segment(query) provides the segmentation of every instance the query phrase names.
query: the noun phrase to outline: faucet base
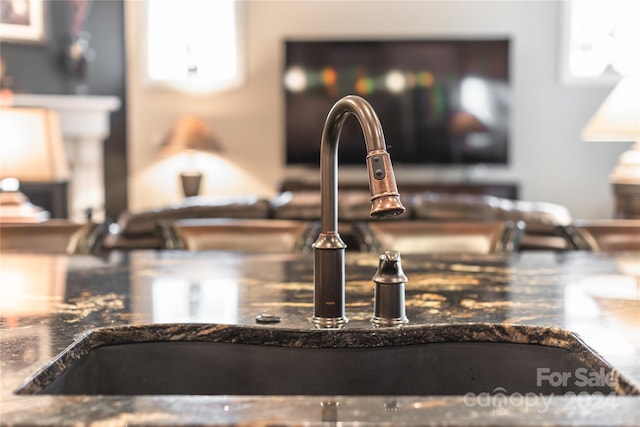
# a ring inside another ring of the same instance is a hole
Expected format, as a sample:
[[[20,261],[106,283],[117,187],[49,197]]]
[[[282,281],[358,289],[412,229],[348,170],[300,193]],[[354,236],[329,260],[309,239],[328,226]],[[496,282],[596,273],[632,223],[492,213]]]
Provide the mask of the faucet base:
[[[344,328],[348,320],[346,316],[332,318],[313,316],[311,320],[315,327],[319,328],[328,329],[328,328],[339,329]]]
[[[375,316],[370,320],[374,327],[392,327],[404,325],[410,322],[406,316],[397,318],[391,318],[379,317]]]

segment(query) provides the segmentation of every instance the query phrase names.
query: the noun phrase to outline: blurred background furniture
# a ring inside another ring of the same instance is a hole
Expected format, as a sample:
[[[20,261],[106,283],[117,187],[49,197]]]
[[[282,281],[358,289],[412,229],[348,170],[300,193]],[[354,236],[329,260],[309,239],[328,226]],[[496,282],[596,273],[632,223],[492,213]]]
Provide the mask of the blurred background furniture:
[[[50,218],[50,212],[32,204],[26,196],[20,192],[20,182],[41,185],[66,183],[70,175],[70,171],[61,132],[58,114],[52,110],[41,108],[1,108],[0,113],[0,128],[2,132],[2,142],[0,146],[0,176],[2,193],[0,193],[0,221],[23,222],[40,222]],[[62,212],[56,212],[56,214],[66,214],[66,209]],[[65,197],[61,204],[67,203]]]
[[[0,252],[22,252],[52,254],[97,254],[102,250],[103,240],[107,232],[107,224],[85,223],[79,223],[61,219],[55,219],[37,223],[8,223],[4,222],[0,224]]]
[[[519,250],[567,250],[569,246],[564,235],[558,230],[559,226],[571,224],[572,218],[565,206],[551,203],[522,201],[483,195],[431,193],[404,193],[400,196],[407,211],[403,215],[385,220],[395,222],[423,220],[431,222],[454,221],[468,222],[473,221],[524,222],[526,226],[519,245]],[[163,240],[158,231],[158,224],[163,221],[196,218],[242,218],[317,221],[320,217],[320,193],[312,191],[284,192],[269,200],[256,197],[220,198],[198,197],[186,198],[183,203],[161,209],[138,212],[126,212],[122,214],[112,232],[105,241],[105,249],[158,249],[163,247]],[[363,246],[362,239],[354,234],[353,223],[370,220],[370,196],[368,191],[343,191],[338,193],[338,230],[349,251],[369,250]]]
[[[192,197],[186,198],[182,203],[164,208],[133,213],[129,212],[124,212],[105,240],[105,248],[129,250],[138,249],[160,249],[164,247],[163,238],[158,232],[158,224],[162,221],[196,218],[214,218],[257,219],[269,217],[270,207],[269,201],[257,197],[247,196],[246,197],[226,198]]]
[[[571,249],[601,252],[640,251],[640,220],[630,219],[614,219],[610,220],[576,220],[571,224],[561,228],[571,246]]]
[[[500,221],[432,221],[424,220],[402,221],[381,221],[358,222],[354,227],[354,231],[357,237],[365,243],[365,251],[375,253],[381,253],[389,249],[397,250],[403,254],[455,253],[460,254],[484,254],[517,252],[525,226],[524,222]]]
[[[557,227],[570,224],[572,220],[571,215],[566,207],[554,203],[514,200],[484,195],[456,194],[423,193],[414,196],[412,210],[415,218],[436,221],[522,221],[527,225],[520,243],[519,250],[564,250],[568,249],[567,241]]]
[[[50,202],[51,206],[41,204],[45,209],[50,210],[53,218],[68,218],[81,222],[86,221],[89,214],[94,222],[101,222],[109,218],[116,218],[124,209],[124,204],[106,202],[107,197],[113,201],[116,194],[127,194],[124,189],[120,190],[125,182],[126,168],[126,157],[124,153],[124,140],[117,139],[126,129],[120,120],[124,120],[124,110],[121,106],[121,100],[116,96],[40,94],[28,93],[14,93],[10,99],[14,107],[43,108],[56,112],[60,120],[60,128],[66,151],[70,174],[63,189],[56,183],[39,184],[35,189],[26,181],[22,189],[36,205],[46,200]],[[45,198],[42,186],[53,188],[59,193]],[[64,213],[56,209],[61,204],[66,205]],[[58,200],[58,195],[64,190],[65,200]],[[106,148],[110,154],[105,156],[105,144],[107,140]],[[106,210],[112,211],[107,215]]]
[[[70,185],[66,180],[61,182],[48,182],[44,183],[20,182],[20,190],[30,201],[33,205],[38,206],[49,213],[51,218],[64,219],[69,218],[69,191]]]
[[[13,181],[8,185],[6,179],[3,183],[3,187],[0,191],[0,222],[27,223],[36,223],[48,220],[50,217],[50,213],[42,208],[32,204],[25,194],[18,190],[17,181]]]
[[[317,237],[320,229],[319,223],[297,220],[259,219],[208,219],[188,219],[172,221],[162,221],[159,225],[164,242],[164,247],[168,249],[205,250],[229,250],[268,253],[310,253],[312,244]]]
[[[614,218],[625,219],[640,219],[640,101],[640,76],[625,76],[614,88],[583,129],[582,138],[586,141],[617,142],[633,142],[632,147],[621,155],[617,164],[611,174],[610,180],[615,198]]]

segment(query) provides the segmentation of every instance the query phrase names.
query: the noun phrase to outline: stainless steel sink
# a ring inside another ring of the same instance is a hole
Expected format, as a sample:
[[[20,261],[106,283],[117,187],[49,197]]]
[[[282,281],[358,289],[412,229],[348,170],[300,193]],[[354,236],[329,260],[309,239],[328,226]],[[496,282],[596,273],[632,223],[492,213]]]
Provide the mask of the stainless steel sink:
[[[610,393],[620,388],[620,378],[606,375],[613,369],[572,335],[555,330],[530,329],[527,341],[552,341],[562,347],[513,342],[515,337],[522,342],[527,328],[515,328],[512,332],[489,325],[435,326],[377,330],[307,331],[215,325],[158,325],[139,328],[117,328],[94,331],[69,348],[17,391],[22,394],[103,395],[164,395],[169,394],[194,395],[462,395],[469,393],[494,392],[498,389],[505,393],[563,394],[569,392]],[[578,381],[583,377],[595,378],[601,374],[603,381]],[[556,372],[569,378],[558,384]]]

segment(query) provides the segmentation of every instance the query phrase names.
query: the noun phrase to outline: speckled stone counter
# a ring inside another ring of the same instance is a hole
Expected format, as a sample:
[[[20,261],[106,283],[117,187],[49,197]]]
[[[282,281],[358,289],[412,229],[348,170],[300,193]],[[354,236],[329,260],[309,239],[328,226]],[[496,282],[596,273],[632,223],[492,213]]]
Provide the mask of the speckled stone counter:
[[[1,350],[0,424],[7,425],[321,425],[329,422],[386,425],[640,425],[640,311],[639,254],[607,254],[533,252],[507,256],[403,256],[403,268],[409,279],[406,288],[406,308],[410,323],[402,328],[373,328],[369,321],[373,311],[373,277],[378,259],[366,254],[347,254],[346,313],[350,321],[344,330],[314,330],[309,320],[313,311],[312,256],[234,254],[227,252],[113,252],[104,258],[1,254],[0,282]],[[413,342],[474,341],[533,343],[573,349],[584,343],[600,357],[614,368],[617,395],[582,396],[573,394],[543,395],[502,394],[442,396],[260,396],[162,395],[158,396],[86,395],[58,396],[37,394],[44,384],[28,382],[36,373],[57,374],[72,362],[73,356],[103,343],[166,340],[238,341],[273,345],[336,346],[402,345]],[[262,313],[281,317],[280,323],[258,324],[255,318]]]

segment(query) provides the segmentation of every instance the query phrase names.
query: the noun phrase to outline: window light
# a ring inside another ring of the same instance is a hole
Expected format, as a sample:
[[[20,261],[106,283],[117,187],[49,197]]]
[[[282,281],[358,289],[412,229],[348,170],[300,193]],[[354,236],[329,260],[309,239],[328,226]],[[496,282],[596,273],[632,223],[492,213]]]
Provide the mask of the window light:
[[[566,37],[567,49],[564,53],[568,75],[567,78],[582,79],[599,78],[609,76],[617,78],[622,75],[636,74],[640,68],[640,58],[636,53],[638,41],[640,41],[640,4],[635,0],[609,0],[605,2],[598,0],[572,0],[562,4],[566,7],[567,30]]]
[[[232,0],[185,0],[178,2],[170,0],[147,0],[147,76],[152,82],[164,83],[190,92],[209,92],[238,85],[242,79],[242,65],[240,51],[241,39],[240,35],[239,2]]]

